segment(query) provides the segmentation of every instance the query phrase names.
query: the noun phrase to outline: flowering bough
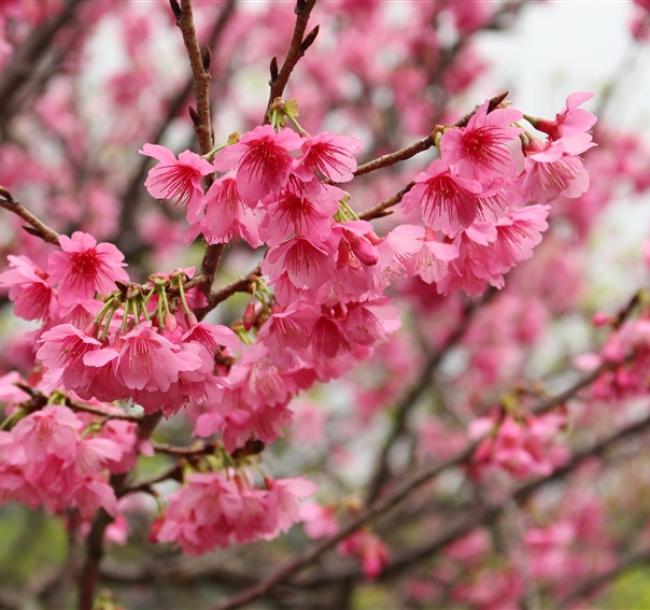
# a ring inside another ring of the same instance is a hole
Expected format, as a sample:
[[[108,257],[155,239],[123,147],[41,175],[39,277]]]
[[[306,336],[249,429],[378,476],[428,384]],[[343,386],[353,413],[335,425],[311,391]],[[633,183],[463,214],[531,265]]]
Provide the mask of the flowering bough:
[[[581,372],[552,392],[526,377],[525,359],[550,321],[577,307],[577,279],[569,256],[588,236],[594,213],[614,196],[605,184],[616,178],[642,193],[650,183],[633,159],[650,159],[642,144],[607,134],[597,146],[592,133],[597,117],[583,107],[593,94],[574,91],[552,120],[519,110],[506,92],[482,101],[456,121],[448,103],[482,70],[466,41],[483,29],[499,29],[522,8],[518,2],[491,9],[487,3],[412,3],[420,21],[436,25],[451,17],[458,37],[432,67],[425,62],[441,41],[415,26],[404,33],[404,65],[385,75],[370,65],[372,55],[391,38],[378,3],[341,3],[347,14],[309,0],[297,0],[283,60],[270,62],[270,94],[263,116],[247,117],[245,129],[215,138],[215,120],[231,100],[223,73],[213,71],[220,37],[234,43],[248,27],[258,34],[264,22],[224,1],[218,10],[175,0],[159,16],[179,29],[192,74],[150,142],[143,142],[136,90],[154,78],[147,61],[111,81],[116,105],[133,109],[136,121],[114,140],[141,153],[120,213],[112,215],[114,195],[80,171],[68,180],[89,203],[85,212],[65,204],[62,180],[39,168],[62,215],[34,213],[25,203],[39,172],[12,180],[1,171],[0,204],[19,221],[0,281],[17,316],[30,322],[25,356],[8,357],[0,382],[0,499],[65,518],[72,547],[84,541],[83,561],[69,569],[77,575],[80,610],[116,607],[99,582],[139,582],[102,561],[107,548],[137,536],[128,523],[133,514],[147,517],[149,543],[191,556],[211,553],[232,558],[226,549],[257,541],[268,543],[302,523],[301,551],[278,567],[223,574],[225,589],[239,582],[244,589],[217,607],[223,610],[263,599],[280,602],[288,589],[305,608],[314,590],[332,589],[336,607],[361,582],[408,576],[391,596],[394,606],[455,604],[485,610],[536,604],[539,597],[569,606],[618,573],[613,534],[605,527],[604,502],[586,484],[590,469],[603,468],[611,450],[650,429],[650,416],[628,417],[647,392],[648,294],[642,288],[616,313],[595,315],[593,350],[574,360]],[[355,68],[368,89],[389,82],[405,130],[425,136],[401,148],[387,146],[381,128],[372,133],[379,156],[360,164],[364,141],[350,134],[372,96],[349,101],[322,65],[328,51],[318,51],[319,25],[309,28],[315,14],[349,20],[331,70]],[[68,126],[57,135],[73,165],[95,149],[69,122],[65,102],[50,99],[35,120]],[[78,52],[68,5],[60,14],[16,14],[41,22],[33,37],[56,41],[61,54]],[[194,88],[189,114],[197,147],[176,152],[157,141]],[[365,455],[365,481],[353,488],[344,473],[354,439],[376,424],[380,428]],[[123,14],[124,42],[136,62],[147,53],[148,19],[128,9]],[[348,402],[334,437],[326,437],[322,395]],[[570,477],[577,500],[546,505],[536,492]],[[347,115],[340,129],[322,130],[322,97]],[[154,220],[139,227],[135,199],[143,188],[150,197]],[[167,247],[192,252],[198,264],[162,265]],[[379,35],[365,50],[351,44],[366,23],[373,22]],[[78,17],[98,24],[110,12],[101,1]],[[600,406],[615,401],[621,408],[613,432],[607,419]],[[16,51],[39,60],[39,47],[29,34]],[[285,463],[286,435],[297,438],[299,459]],[[649,553],[642,547],[623,557],[622,566],[638,565]],[[193,578],[157,565],[150,579]],[[202,48],[200,16],[214,19],[208,46]],[[459,351],[466,362],[462,371],[442,367]],[[413,422],[428,395],[437,409]],[[595,432],[572,443],[575,423]],[[344,566],[326,564],[329,550],[348,560]],[[435,103],[421,96],[431,73]],[[321,453],[315,468],[299,450]],[[118,239],[116,234],[140,237],[142,247]],[[271,55],[279,44],[267,35],[263,47]],[[445,474],[463,484],[445,492]],[[418,544],[404,529],[409,522],[418,530]],[[284,96],[291,80],[307,84]],[[394,406],[387,428],[380,412]],[[196,567],[193,579],[215,575]]]

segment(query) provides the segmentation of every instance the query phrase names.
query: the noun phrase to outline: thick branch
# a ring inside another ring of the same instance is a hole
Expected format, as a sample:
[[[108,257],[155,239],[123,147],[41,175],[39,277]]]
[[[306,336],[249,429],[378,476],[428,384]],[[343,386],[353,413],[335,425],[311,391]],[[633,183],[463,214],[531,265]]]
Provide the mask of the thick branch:
[[[79,577],[79,597],[78,606],[79,610],[92,610],[94,602],[95,590],[98,578],[100,564],[104,554],[103,540],[106,528],[112,521],[112,517],[101,508],[93,521],[90,533],[86,541],[86,548],[85,559]],[[139,425],[138,436],[139,441],[149,439],[161,418],[161,414],[153,414],[142,417]],[[110,483],[115,491],[115,495],[119,498],[123,493],[128,473],[111,475]]]

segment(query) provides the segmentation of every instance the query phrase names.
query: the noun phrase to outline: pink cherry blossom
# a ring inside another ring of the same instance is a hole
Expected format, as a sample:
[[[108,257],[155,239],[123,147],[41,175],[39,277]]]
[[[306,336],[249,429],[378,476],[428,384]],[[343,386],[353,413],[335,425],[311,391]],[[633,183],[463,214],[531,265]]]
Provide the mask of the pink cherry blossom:
[[[589,187],[589,175],[584,166],[579,154],[596,145],[591,142],[591,137],[572,136],[574,137],[549,142],[544,148],[536,139],[529,146],[525,161],[525,169],[522,175],[522,186],[531,199],[543,203],[552,201],[561,196],[573,199],[585,193]]]
[[[115,290],[115,281],[127,282],[129,278],[124,269],[123,254],[112,244],[103,242],[99,243],[89,234],[77,231],[70,237],[60,236],[61,251],[53,252],[48,259],[48,272],[53,283],[58,284],[58,297],[63,305],[73,305],[79,300],[91,299],[96,293],[107,294]]]
[[[56,307],[56,296],[51,285],[48,281],[48,274],[39,268],[26,256],[18,256],[8,255],[10,270],[3,272],[0,276],[0,286],[9,287],[9,297],[14,302],[15,314],[28,320],[46,319],[51,313],[52,309]]]
[[[554,121],[549,121],[541,119],[534,122],[535,128],[548,134],[554,140],[558,140],[565,137],[569,137],[582,134],[588,130],[595,124],[597,119],[594,114],[578,107],[583,103],[594,97],[592,92],[575,92],[567,97],[565,110],[557,114]]]
[[[512,109],[496,109],[488,113],[489,102],[485,101],[477,110],[464,128],[453,128],[445,131],[440,143],[441,156],[459,175],[475,179],[484,185],[491,177],[511,174],[513,169],[512,159],[507,144],[519,135],[520,129],[510,125],[523,117],[522,112]]]
[[[311,180],[314,176],[318,177],[322,176],[336,183],[341,183],[351,181],[358,164],[354,156],[362,147],[361,141],[354,138],[326,132],[322,132],[315,136],[310,136],[304,139],[301,147],[303,155],[300,159],[296,168],[296,173],[304,180]]]
[[[101,342],[83,332],[71,324],[61,324],[43,333],[39,341],[40,345],[36,355],[38,360],[46,367],[48,377],[54,385],[60,380],[68,389],[75,389],[84,388],[94,372],[87,368],[84,358],[89,352],[101,350],[102,346]]]
[[[289,153],[298,149],[301,144],[301,138],[291,129],[283,129],[277,134],[270,125],[262,125],[243,135],[237,144],[229,145],[215,156],[214,165],[216,169],[223,171],[236,168],[237,189],[243,200],[253,208],[258,201],[270,193],[277,193],[285,186],[294,165],[293,159]]]
[[[419,211],[423,220],[427,226],[441,231],[452,238],[464,228],[469,226],[477,216],[479,205],[477,197],[483,189],[482,185],[474,179],[461,177],[455,174],[443,160],[434,160],[426,171],[419,174],[415,179],[416,185],[402,198],[402,206],[405,212]]]
[[[197,216],[188,220],[192,222],[196,221],[195,229],[201,232],[209,244],[236,242],[240,238],[253,247],[259,246],[261,242],[258,235],[258,231],[260,219],[258,213],[245,204],[239,194],[236,181],[229,173],[212,184],[204,198],[202,204],[205,208],[203,216]]]
[[[302,183],[290,179],[287,186],[277,195],[272,197],[265,205],[265,213],[260,230],[261,237],[270,245],[276,245],[288,238],[303,236],[308,239],[318,241],[329,232],[332,222],[331,218],[338,208],[338,201],[344,194],[336,188],[321,185],[315,181],[308,183]]]
[[[145,185],[151,196],[157,199],[165,199],[186,206],[189,220],[195,220],[203,197],[202,178],[210,174],[214,171],[211,164],[207,160],[188,150],[181,152],[177,159],[171,151],[163,146],[146,143],[139,152],[142,154],[156,159],[159,163],[149,171]]]
[[[136,390],[165,391],[169,389],[170,385],[178,379],[179,371],[184,369],[186,364],[190,364],[190,369],[200,367],[200,361],[186,353],[181,354],[177,348],[168,340],[151,327],[151,323],[143,322],[123,337],[123,343],[117,364],[117,374],[126,387]]]

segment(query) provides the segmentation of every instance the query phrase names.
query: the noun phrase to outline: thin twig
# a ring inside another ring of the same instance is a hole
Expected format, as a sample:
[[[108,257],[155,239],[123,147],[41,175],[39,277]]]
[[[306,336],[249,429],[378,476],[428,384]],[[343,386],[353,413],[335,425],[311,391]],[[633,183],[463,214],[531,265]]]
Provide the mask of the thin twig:
[[[177,24],[181,32],[190,62],[193,77],[196,102],[196,108],[194,113],[190,110],[201,154],[206,154],[212,149],[213,145],[210,108],[209,91],[210,74],[209,69],[209,56],[202,55],[195,28],[191,0],[181,0],[180,12],[176,13],[177,17]]]
[[[273,58],[271,65],[270,94],[265,113],[265,122],[269,121],[269,110],[275,99],[281,97],[293,70],[300,59],[314,40],[318,32],[318,26],[305,37],[305,33],[312,10],[317,0],[297,0],[295,7],[296,19],[289,49],[281,68],[277,70],[277,59]]]
[[[395,152],[384,155],[359,166],[355,172],[355,176],[362,175],[394,164],[398,162],[409,158],[434,146],[436,127],[429,136]],[[404,196],[416,185],[415,181],[410,181],[394,195],[382,202],[360,214],[360,219],[367,220],[378,218],[386,215],[386,210],[400,202]],[[488,113],[498,107],[504,102],[508,95],[507,91],[490,99],[488,106]],[[458,128],[465,127],[478,108],[478,106],[451,125]]]
[[[180,7],[177,0],[170,0],[171,7],[177,19],[177,24],[181,31],[183,39],[189,58],[193,76],[196,102],[196,110],[190,107],[190,115],[194,124],[200,151],[203,155],[207,154],[213,149],[213,137],[211,123],[210,98],[209,92],[210,74],[209,69],[211,58],[208,47],[202,55],[196,32],[193,16],[191,0],[181,0]],[[200,286],[209,300],[214,280],[225,244],[215,244],[207,246],[201,265],[201,271],[207,280]],[[196,314],[201,318],[211,309],[204,309]]]
[[[66,406],[75,411],[83,412],[98,416],[106,420],[120,420],[138,423],[142,421],[143,417],[138,415],[123,413],[113,413],[104,411],[85,405],[66,400]]]
[[[36,216],[15,199],[9,191],[0,185],[0,206],[14,213],[28,223],[28,226],[22,226],[27,232],[38,237],[47,242],[59,246],[59,234]]]

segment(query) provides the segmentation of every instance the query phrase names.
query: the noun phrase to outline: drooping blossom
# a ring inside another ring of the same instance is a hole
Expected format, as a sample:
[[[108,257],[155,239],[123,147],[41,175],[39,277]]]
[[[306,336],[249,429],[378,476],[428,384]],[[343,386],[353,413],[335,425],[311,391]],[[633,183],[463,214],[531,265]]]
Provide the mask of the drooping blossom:
[[[194,219],[187,219],[191,222],[196,221],[193,232],[200,231],[209,244],[226,243],[236,242],[241,239],[253,247],[259,246],[261,242],[258,235],[260,222],[259,213],[246,205],[239,194],[237,184],[231,174],[227,174],[212,184],[208,190],[202,202],[204,209],[203,214],[197,214]]]
[[[579,155],[595,146],[588,134],[583,134],[549,142],[544,146],[538,140],[534,139],[526,146],[525,168],[520,180],[522,187],[530,199],[542,203],[550,202],[561,196],[571,199],[575,199],[586,192],[589,187],[590,181],[589,176]]]
[[[186,484],[171,497],[156,535],[159,541],[178,543],[186,554],[202,554],[217,547],[226,547],[233,543],[242,543],[260,539],[272,539],[282,531],[286,531],[300,518],[298,507],[301,499],[313,493],[314,485],[302,478],[268,480],[266,489],[255,488],[243,478],[232,476],[227,477],[220,473],[193,473],[188,475]]]
[[[562,138],[575,136],[586,132],[596,123],[597,118],[593,113],[578,107],[593,97],[593,93],[589,92],[575,92],[567,97],[564,111],[556,114],[555,120],[535,119],[534,124],[535,128],[548,134],[552,140],[558,140]]]
[[[9,297],[14,304],[14,308],[16,315],[28,320],[44,319],[49,316],[56,303],[56,296],[51,285],[48,281],[48,274],[37,266],[27,256],[18,256],[8,255],[10,269],[0,274],[0,285],[9,288]]]

